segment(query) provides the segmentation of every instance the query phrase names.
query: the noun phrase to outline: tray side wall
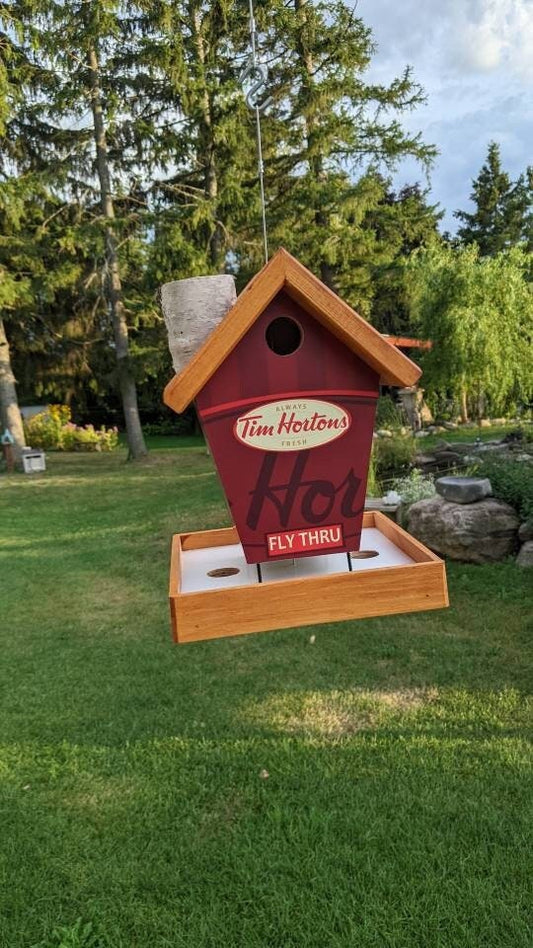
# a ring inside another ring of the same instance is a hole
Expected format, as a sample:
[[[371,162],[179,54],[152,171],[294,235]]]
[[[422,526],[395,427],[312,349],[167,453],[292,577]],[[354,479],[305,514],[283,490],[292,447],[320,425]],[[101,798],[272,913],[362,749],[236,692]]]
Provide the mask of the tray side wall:
[[[174,639],[180,643],[284,628],[442,608],[448,605],[444,563],[427,563],[376,570],[366,573],[335,574],[324,577],[198,593],[191,593],[175,597],[172,610]]]
[[[183,643],[299,626],[444,608],[449,604],[444,562],[380,512],[366,512],[363,526],[377,528],[414,560],[414,564],[350,573],[345,573],[194,593],[181,593],[179,584],[181,551],[235,543],[236,529],[228,528],[174,536],[172,541],[170,586],[169,593],[173,639],[179,643]]]

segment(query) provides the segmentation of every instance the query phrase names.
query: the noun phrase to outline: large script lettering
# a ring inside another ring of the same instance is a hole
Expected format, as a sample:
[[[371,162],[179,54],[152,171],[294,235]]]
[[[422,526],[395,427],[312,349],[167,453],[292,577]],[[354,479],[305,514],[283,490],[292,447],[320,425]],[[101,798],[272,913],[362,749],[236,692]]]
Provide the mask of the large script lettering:
[[[322,523],[330,517],[337,498],[340,497],[340,512],[343,517],[348,518],[356,516],[361,510],[355,508],[356,498],[361,482],[352,468],[337,486],[332,482],[324,479],[310,480],[304,478],[304,473],[309,457],[309,450],[297,453],[288,483],[275,483],[276,454],[267,454],[263,461],[255,488],[250,492],[251,500],[246,521],[248,527],[253,530],[257,529],[264,508],[268,505],[272,505],[278,513],[280,527],[288,527],[296,505],[296,515],[303,518],[305,522],[314,525]]]

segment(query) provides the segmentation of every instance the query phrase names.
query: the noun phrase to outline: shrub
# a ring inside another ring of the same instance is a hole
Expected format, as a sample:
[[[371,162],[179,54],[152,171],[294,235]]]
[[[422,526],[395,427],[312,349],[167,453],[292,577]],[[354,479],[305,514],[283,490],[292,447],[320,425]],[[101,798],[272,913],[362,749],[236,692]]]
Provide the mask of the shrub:
[[[93,425],[77,426],[71,422],[71,413],[68,406],[52,405],[47,410],[32,417],[25,425],[26,440],[33,447],[49,450],[76,451],[110,451],[118,446],[118,431],[116,427],[107,429],[103,426],[99,429],[95,429]]]
[[[381,488],[376,475],[376,468],[374,451],[371,452],[368,470],[366,492],[368,496],[377,497],[381,495]]]
[[[391,488],[397,492],[402,498],[402,503],[408,506],[419,500],[432,497],[437,493],[433,479],[416,469],[415,469],[406,476],[393,481]]]
[[[68,406],[60,405],[50,405],[45,412],[41,412],[31,417],[24,425],[27,443],[33,447],[45,449],[60,449],[62,438],[62,428],[70,422],[71,413]]]
[[[533,462],[492,458],[488,458],[480,461],[475,467],[476,476],[488,477],[491,483],[493,495],[497,498],[506,502],[515,508],[524,521],[533,519]]]
[[[391,438],[379,438],[373,442],[373,460],[376,478],[380,481],[388,480],[407,474],[413,465],[415,454],[415,439],[410,436],[395,436]]]
[[[188,415],[182,415],[170,420],[163,420],[159,422],[150,422],[143,425],[143,432],[145,436],[173,436],[188,435],[194,433],[194,416]]]
[[[406,425],[406,420],[402,409],[396,403],[390,395],[383,395],[378,398],[376,410],[375,425],[376,430],[381,428],[394,430]]]

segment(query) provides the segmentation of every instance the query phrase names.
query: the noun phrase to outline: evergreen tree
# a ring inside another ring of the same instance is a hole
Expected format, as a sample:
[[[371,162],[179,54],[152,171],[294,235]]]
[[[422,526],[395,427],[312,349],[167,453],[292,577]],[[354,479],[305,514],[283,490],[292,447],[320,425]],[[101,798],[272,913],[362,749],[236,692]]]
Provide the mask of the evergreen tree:
[[[20,51],[13,39],[18,25],[7,9],[1,21],[6,30],[0,33],[0,147],[0,422],[3,429],[8,428],[14,438],[15,456],[19,460],[25,442],[22,418],[18,402],[15,376],[6,328],[6,323],[19,301],[28,297],[28,282],[24,270],[10,269],[3,258],[10,231],[19,229],[24,198],[28,192],[29,182],[17,180],[13,173],[14,167],[13,139],[17,137],[12,134],[13,115],[21,101],[21,89],[24,83],[32,74],[32,69],[24,53]]]
[[[383,181],[383,197],[365,216],[361,227],[373,234],[375,250],[369,261],[369,280],[372,294],[369,319],[380,332],[396,335],[410,334],[412,330],[405,276],[410,255],[419,248],[428,248],[440,242],[438,224],[444,213],[435,205],[428,204],[428,192],[422,190],[418,184],[404,186],[397,193],[392,189],[389,182]],[[357,263],[362,269],[365,265],[365,260],[361,259]]]
[[[420,135],[410,135],[401,128],[400,115],[423,101],[423,92],[408,69],[388,86],[364,80],[375,48],[370,30],[344,0],[331,3],[294,0],[288,4],[263,5],[258,15],[274,62],[272,69],[273,95],[285,137],[275,143],[274,155],[267,145],[267,188],[274,243],[284,243],[329,284],[361,309],[360,276],[353,268],[353,259],[362,255],[365,242],[361,235],[361,221],[382,195],[376,176],[377,169],[391,170],[408,154],[428,166],[436,151],[422,142]]]
[[[472,183],[472,192],[469,199],[475,204],[475,209],[472,213],[459,210],[453,214],[462,224],[457,233],[460,241],[465,244],[477,243],[481,254],[490,256],[524,242],[528,250],[533,249],[533,168],[529,168],[513,183],[507,173],[502,169],[499,145],[495,142],[490,142],[488,150],[487,158],[478,176]]]
[[[119,247],[131,218],[121,222],[115,214],[115,196],[128,189],[127,174],[135,165],[142,165],[144,157],[139,128],[143,121],[143,104],[132,60],[137,50],[135,27],[135,9],[101,1],[57,4],[50,0],[21,0],[14,4],[39,82],[37,88],[28,86],[25,92],[30,100],[38,136],[34,154],[27,150],[32,168],[39,167],[52,177],[55,194],[82,208],[85,228],[78,228],[78,239],[94,240],[104,247],[99,262],[105,274],[105,301],[111,326],[120,392],[131,456],[137,458],[147,453],[138,413],[136,389],[131,360],[128,322],[122,287]]]

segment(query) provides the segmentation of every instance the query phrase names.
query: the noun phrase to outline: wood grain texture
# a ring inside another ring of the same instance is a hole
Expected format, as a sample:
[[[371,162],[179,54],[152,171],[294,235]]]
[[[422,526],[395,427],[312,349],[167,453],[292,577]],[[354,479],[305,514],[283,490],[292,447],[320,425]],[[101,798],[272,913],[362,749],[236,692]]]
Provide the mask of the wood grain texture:
[[[236,527],[230,527],[179,535],[181,542],[181,549],[185,550],[201,549],[218,546],[232,545],[239,543]]]
[[[221,274],[174,281],[163,285],[160,290],[160,301],[167,331],[169,347],[173,362],[174,371],[178,374],[184,369],[234,304],[237,296],[233,276]]]
[[[444,608],[449,604],[444,563],[381,513],[370,512],[365,514],[364,527],[375,526],[410,555],[416,554],[417,563],[371,570],[334,574],[194,593],[180,593],[178,576],[180,551],[183,546],[190,549],[235,542],[235,535],[232,528],[195,534],[177,535],[173,538],[170,589],[173,640],[181,643],[326,622]]]
[[[408,556],[416,562],[442,562],[439,557],[397,524],[392,522],[385,514],[379,511],[374,511],[374,526],[388,539],[392,542]]]
[[[178,413],[185,410],[279,291],[283,289],[343,343],[377,372],[384,384],[403,386],[413,385],[420,376],[422,370],[392,345],[366,321],[287,252],[281,249],[250,282],[226,316],[180,374],[174,377],[164,389],[164,402]]]

